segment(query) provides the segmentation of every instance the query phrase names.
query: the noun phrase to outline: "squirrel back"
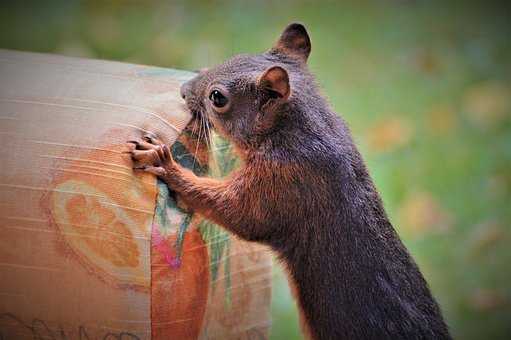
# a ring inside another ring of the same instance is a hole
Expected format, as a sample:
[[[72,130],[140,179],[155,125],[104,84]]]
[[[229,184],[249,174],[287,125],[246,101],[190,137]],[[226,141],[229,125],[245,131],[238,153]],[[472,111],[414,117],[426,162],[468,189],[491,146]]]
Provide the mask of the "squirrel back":
[[[244,239],[269,245],[276,253],[288,272],[308,334],[316,339],[450,339],[448,329],[423,277],[389,221],[380,198],[346,124],[331,108],[320,94],[306,63],[311,50],[310,39],[303,25],[294,23],[286,28],[273,48],[263,54],[237,56],[214,68],[203,71],[182,87],[181,92],[189,108],[199,121],[212,127],[232,142],[244,162],[241,168],[222,180],[197,177],[179,166],[161,152],[157,154],[157,160],[148,169],[162,178],[190,207]],[[136,160],[142,160],[141,151],[133,153]]]

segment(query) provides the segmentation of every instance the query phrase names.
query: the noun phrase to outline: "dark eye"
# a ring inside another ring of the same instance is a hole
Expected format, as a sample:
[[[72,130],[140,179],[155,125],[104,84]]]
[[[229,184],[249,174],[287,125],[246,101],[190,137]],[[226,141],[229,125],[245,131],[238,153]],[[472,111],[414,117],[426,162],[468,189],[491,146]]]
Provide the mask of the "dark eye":
[[[214,90],[210,93],[209,98],[215,107],[219,108],[223,108],[228,102],[228,98],[223,95],[219,90]]]

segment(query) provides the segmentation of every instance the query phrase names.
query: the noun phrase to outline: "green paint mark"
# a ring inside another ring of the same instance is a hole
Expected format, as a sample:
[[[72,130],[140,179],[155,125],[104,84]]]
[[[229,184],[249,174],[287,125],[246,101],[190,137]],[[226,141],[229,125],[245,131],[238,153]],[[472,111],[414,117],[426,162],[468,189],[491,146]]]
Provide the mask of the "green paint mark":
[[[179,141],[174,143],[171,151],[174,159],[182,166],[191,170],[198,176],[224,177],[237,165],[237,159],[234,155],[228,142],[213,133],[211,141],[213,151],[210,155],[210,165],[201,166],[192,153]],[[210,267],[212,288],[215,289],[222,263],[225,277],[225,301],[227,306],[231,305],[232,298],[231,293],[230,260],[230,234],[222,228],[207,220],[203,220],[199,226],[199,231],[204,241],[207,245],[210,258]],[[178,227],[175,248],[175,258],[171,260],[178,267],[181,261],[183,241],[193,216],[177,206],[177,203],[164,181],[157,180],[158,191],[155,218],[160,234],[164,236],[174,232],[172,222],[169,217],[169,211],[180,216],[180,223]]]

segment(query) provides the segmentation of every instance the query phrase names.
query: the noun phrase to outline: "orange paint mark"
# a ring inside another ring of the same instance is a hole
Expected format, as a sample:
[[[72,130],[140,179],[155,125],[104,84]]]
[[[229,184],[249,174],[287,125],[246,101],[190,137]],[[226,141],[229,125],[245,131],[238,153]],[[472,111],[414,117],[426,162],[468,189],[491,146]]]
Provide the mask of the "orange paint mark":
[[[155,178],[148,174],[133,174],[131,161],[125,154],[108,152],[104,150],[125,150],[125,145],[106,145],[103,150],[95,150],[70,157],[55,158],[55,176],[48,192],[43,199],[42,203],[49,216],[50,223],[55,227],[59,235],[57,247],[74,256],[88,271],[102,280],[120,288],[128,287],[148,291],[150,284],[150,261],[148,257],[150,237],[150,229],[154,215],[156,192]]]
[[[175,259],[176,255],[174,247],[176,243],[177,234],[173,234],[165,238],[155,235],[157,226],[153,226],[153,234],[151,252],[151,338],[155,340],[178,339],[197,339],[201,332],[208,299],[209,281],[209,260],[207,248],[200,234],[196,229],[188,231],[184,236],[181,260],[180,266],[173,266],[169,264],[168,252],[161,251],[162,246],[166,248]]]
[[[89,228],[77,228],[77,230],[84,239],[89,248],[104,258],[109,260],[117,266],[124,267],[136,267],[139,263],[139,252],[136,244],[134,244],[133,236],[124,222],[118,220],[112,210],[101,206],[96,198],[86,198],[82,195],[77,195],[67,201],[66,209],[69,214],[70,220],[73,225],[78,225],[85,220],[94,220],[95,224]]]

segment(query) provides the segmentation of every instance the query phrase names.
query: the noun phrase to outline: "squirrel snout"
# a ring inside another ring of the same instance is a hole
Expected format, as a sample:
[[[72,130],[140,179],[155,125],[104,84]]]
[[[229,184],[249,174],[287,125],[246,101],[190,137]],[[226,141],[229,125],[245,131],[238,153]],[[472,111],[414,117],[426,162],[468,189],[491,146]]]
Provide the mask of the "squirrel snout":
[[[187,95],[188,97],[191,89],[191,87],[189,83],[190,82],[186,82],[182,84],[180,88],[180,94],[183,99],[186,99]]]

